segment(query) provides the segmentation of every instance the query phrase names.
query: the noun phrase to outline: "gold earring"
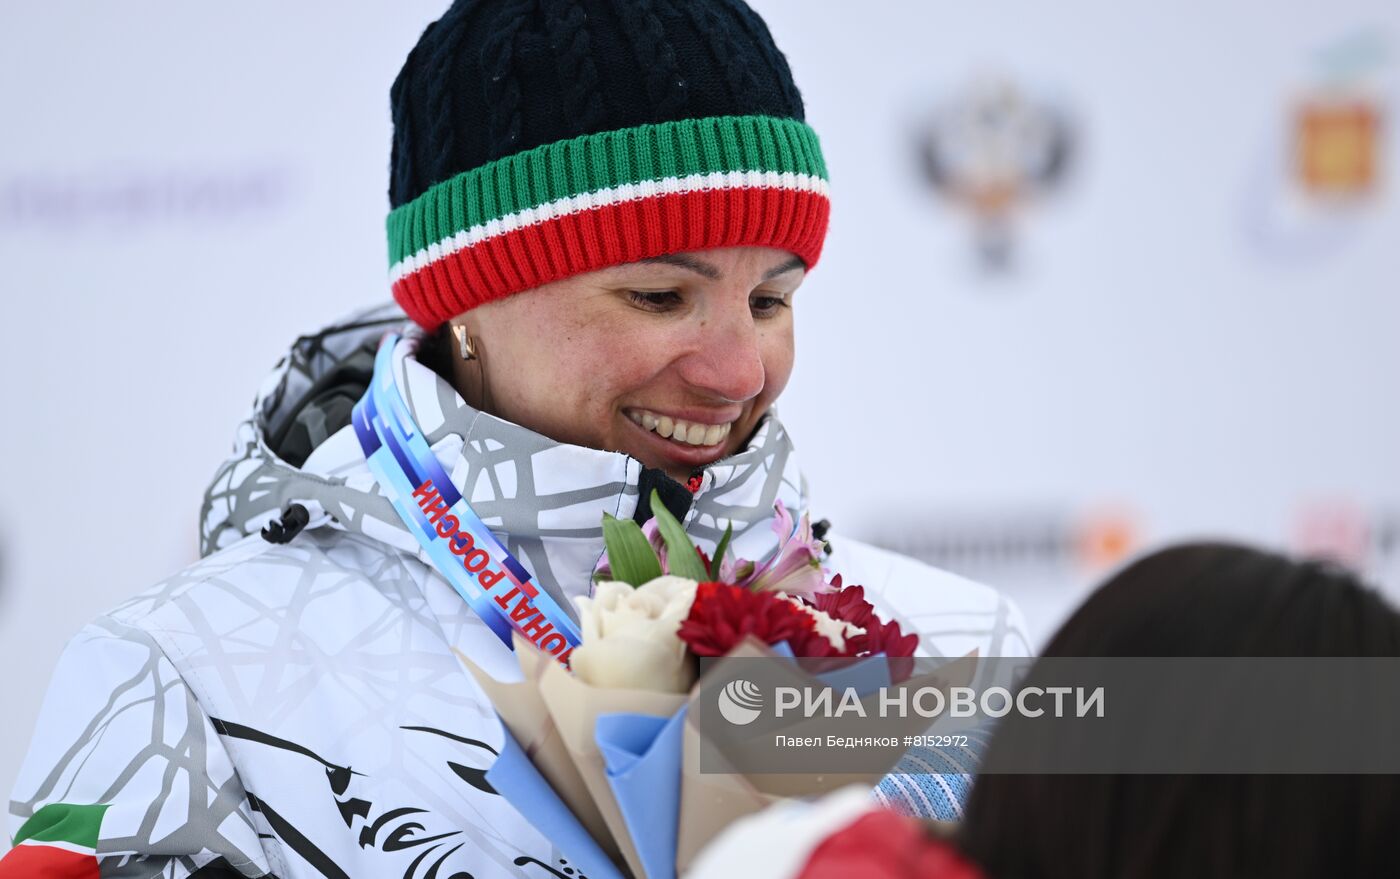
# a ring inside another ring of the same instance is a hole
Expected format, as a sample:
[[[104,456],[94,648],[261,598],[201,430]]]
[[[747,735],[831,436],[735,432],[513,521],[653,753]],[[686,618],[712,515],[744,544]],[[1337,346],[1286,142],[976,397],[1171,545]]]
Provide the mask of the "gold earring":
[[[462,325],[454,325],[452,329],[459,342],[460,354],[462,360],[469,361],[477,358],[476,346],[475,339],[467,333],[466,327]]]

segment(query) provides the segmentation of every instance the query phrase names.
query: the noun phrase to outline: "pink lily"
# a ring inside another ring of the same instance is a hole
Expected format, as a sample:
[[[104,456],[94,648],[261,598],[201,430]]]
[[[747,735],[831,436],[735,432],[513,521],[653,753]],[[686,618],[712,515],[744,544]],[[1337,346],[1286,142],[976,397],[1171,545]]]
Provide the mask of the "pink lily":
[[[793,597],[829,591],[820,562],[823,549],[823,543],[813,537],[809,517],[804,513],[799,523],[794,528],[793,519],[782,502],[778,500],[775,504],[775,517],[773,528],[780,541],[778,550],[765,564],[754,566],[752,562],[740,563],[741,567],[750,566],[747,571],[735,571],[739,575],[731,582],[756,591],[779,591]]]

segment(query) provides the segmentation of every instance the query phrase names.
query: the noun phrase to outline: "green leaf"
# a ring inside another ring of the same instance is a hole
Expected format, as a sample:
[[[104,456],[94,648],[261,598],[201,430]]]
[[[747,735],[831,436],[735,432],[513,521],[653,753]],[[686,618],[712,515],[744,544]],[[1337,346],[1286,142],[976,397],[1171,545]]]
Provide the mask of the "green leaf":
[[[698,581],[707,580],[707,575],[704,566],[694,546],[680,523],[663,504],[657,491],[653,489],[651,496],[651,509],[659,530],[667,549],[667,565],[670,574]]]
[[[723,559],[728,549],[733,533],[732,521],[727,524],[726,530],[716,549],[715,555],[711,558],[711,565],[708,578],[713,581],[719,581]]]
[[[661,575],[660,561],[641,529],[634,521],[618,519],[605,513],[603,521],[603,531],[605,544],[613,579],[630,584],[635,588]]]

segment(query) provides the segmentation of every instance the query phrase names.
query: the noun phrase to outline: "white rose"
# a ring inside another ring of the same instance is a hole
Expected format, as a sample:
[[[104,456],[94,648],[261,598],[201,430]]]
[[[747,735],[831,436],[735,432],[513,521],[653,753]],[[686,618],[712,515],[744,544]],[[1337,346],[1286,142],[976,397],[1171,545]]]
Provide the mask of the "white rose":
[[[591,686],[679,693],[687,692],[694,681],[694,665],[687,658],[686,645],[676,635],[681,622],[688,616],[697,586],[696,581],[667,574],[637,587],[616,580],[597,583],[592,596],[575,598],[581,620],[582,642],[571,654],[570,664],[575,676]]]

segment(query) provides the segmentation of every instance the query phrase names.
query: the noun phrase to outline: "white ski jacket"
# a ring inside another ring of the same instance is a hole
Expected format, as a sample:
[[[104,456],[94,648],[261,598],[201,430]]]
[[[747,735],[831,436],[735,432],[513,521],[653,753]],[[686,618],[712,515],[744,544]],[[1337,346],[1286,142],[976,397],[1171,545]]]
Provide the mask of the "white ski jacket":
[[[503,736],[490,704],[451,652],[454,647],[503,679],[514,669],[513,656],[434,569],[374,482],[348,420],[351,406],[367,383],[376,343],[386,330],[403,328],[402,313],[386,307],[299,339],[269,377],[206,497],[202,523],[203,559],[90,624],[73,639],[58,665],[12,799],[9,830],[18,846],[0,862],[0,879],[37,876],[430,879],[579,879],[568,859],[483,781]],[[651,472],[627,455],[562,444],[467,406],[448,383],[415,359],[400,358],[398,376],[412,414],[459,491],[545,590],[572,611],[571,597],[588,593],[592,569],[603,554],[602,514],[631,518]],[[880,614],[921,635],[921,654],[1026,655],[1029,646],[1016,610],[995,591],[834,533],[829,567],[851,584],[863,584]],[[737,556],[762,560],[777,546],[770,522],[775,500],[797,514],[808,509],[805,488],[787,432],[771,414],[745,450],[707,468],[683,524],[708,552],[731,521]],[[285,545],[267,542],[258,532],[295,501],[310,511],[310,523]]]

